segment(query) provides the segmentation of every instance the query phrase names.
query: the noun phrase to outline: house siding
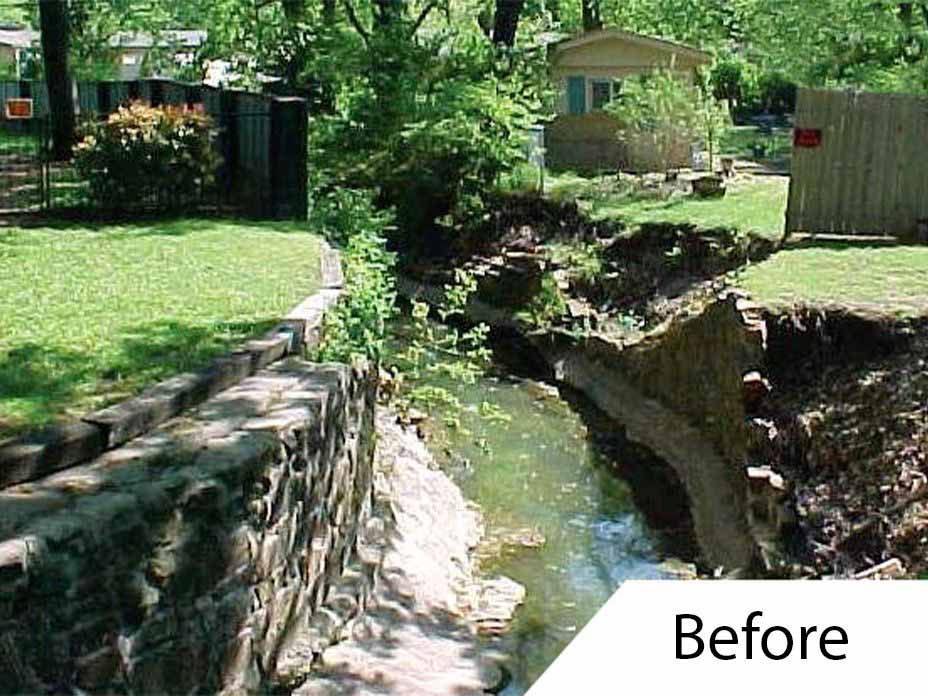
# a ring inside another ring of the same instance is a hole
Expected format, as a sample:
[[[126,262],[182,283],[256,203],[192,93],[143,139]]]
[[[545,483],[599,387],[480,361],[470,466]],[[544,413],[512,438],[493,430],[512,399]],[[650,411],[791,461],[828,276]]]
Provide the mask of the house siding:
[[[593,111],[593,83],[602,80],[622,80],[660,69],[670,70],[685,80],[693,81],[697,67],[707,63],[709,58],[683,49],[675,49],[673,45],[642,45],[625,38],[607,35],[579,46],[553,50],[550,63],[550,76],[559,95],[557,107],[558,117],[548,126],[546,139],[547,159],[552,167],[591,170],[646,169],[650,167],[646,144],[627,148],[618,143],[616,132],[619,125],[605,113]],[[575,78],[584,77],[584,107],[581,113],[576,107],[577,97],[570,94],[577,89]],[[680,152],[676,166],[688,165],[689,153]]]

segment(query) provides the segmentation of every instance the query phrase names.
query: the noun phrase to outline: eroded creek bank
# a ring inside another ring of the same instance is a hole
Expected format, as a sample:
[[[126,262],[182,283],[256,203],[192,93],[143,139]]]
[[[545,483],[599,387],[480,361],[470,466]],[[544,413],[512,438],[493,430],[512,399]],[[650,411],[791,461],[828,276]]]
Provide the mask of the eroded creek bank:
[[[331,648],[315,644],[312,632],[289,654],[285,667],[287,692],[303,696],[372,693],[431,695],[501,693],[507,696],[522,696],[625,579],[694,577],[696,568],[685,560],[695,556],[685,497],[671,471],[626,440],[610,420],[578,394],[498,369],[470,384],[434,377],[434,384],[448,387],[464,405],[455,428],[445,428],[438,417],[412,424],[383,407],[378,415],[374,519],[368,526],[380,531],[364,539],[382,559],[374,594],[363,613]]]
[[[928,443],[927,324],[831,307],[762,308],[733,287],[729,272],[776,251],[767,243],[721,231],[708,233],[685,226],[655,226],[632,234],[596,226],[570,210],[537,200],[508,208],[494,229],[443,267],[468,267],[481,281],[467,309],[468,318],[520,339],[519,358],[545,367],[554,381],[574,387],[616,422],[626,435],[671,467],[685,489],[701,563],[718,574],[757,577],[895,577],[923,575],[928,534]],[[438,305],[451,275],[440,269],[412,266],[400,284],[402,294]],[[602,248],[600,281],[590,284],[571,264],[553,258],[551,240]],[[536,298],[559,294],[566,302],[555,321],[540,321]]]
[[[752,456],[768,468],[787,502],[789,524],[780,540],[783,552],[801,575],[816,577],[924,577],[928,566],[928,351],[928,323],[922,320],[905,320],[848,309],[807,307],[767,312],[769,386],[759,391],[749,410]]]
[[[749,432],[745,404],[745,377],[763,366],[765,328],[754,307],[735,292],[698,304],[698,309],[680,314],[642,337],[630,340],[590,332],[582,337],[562,331],[530,332],[507,310],[475,298],[468,304],[468,315],[474,321],[485,322],[506,335],[506,342],[519,344],[514,353],[536,365],[545,366],[554,381],[575,389],[612,420],[610,427],[649,453],[653,460],[667,465],[683,488],[702,567],[719,573],[740,575],[755,574],[763,562],[758,539],[770,537],[765,520],[749,519],[749,511],[755,496],[767,496],[767,491],[751,491],[747,475]],[[439,304],[443,293],[440,286],[406,278],[400,284],[402,294]]]
[[[686,562],[695,555],[685,497],[672,472],[645,452],[631,445],[613,422],[579,394],[501,371],[479,379],[474,385],[448,384],[462,403],[474,405],[460,413],[460,426],[430,436],[430,446],[465,496],[479,505],[487,533],[477,549],[480,572],[490,577],[509,577],[525,587],[525,597],[510,623],[482,623],[482,647],[504,656],[504,666],[510,678],[501,694],[518,696],[524,693],[625,580],[695,576],[695,568]],[[480,412],[480,404],[490,403],[507,418],[489,418]]]

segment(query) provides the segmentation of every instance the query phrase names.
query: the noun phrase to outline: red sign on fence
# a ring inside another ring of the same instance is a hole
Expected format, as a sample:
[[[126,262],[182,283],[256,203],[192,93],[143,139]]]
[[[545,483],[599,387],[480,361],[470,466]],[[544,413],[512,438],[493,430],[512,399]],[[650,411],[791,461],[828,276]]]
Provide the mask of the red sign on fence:
[[[33,118],[33,100],[26,98],[10,98],[6,100],[5,113],[7,119],[29,119]]]
[[[817,148],[821,146],[822,142],[822,129],[796,128],[794,132],[794,146],[800,148]]]

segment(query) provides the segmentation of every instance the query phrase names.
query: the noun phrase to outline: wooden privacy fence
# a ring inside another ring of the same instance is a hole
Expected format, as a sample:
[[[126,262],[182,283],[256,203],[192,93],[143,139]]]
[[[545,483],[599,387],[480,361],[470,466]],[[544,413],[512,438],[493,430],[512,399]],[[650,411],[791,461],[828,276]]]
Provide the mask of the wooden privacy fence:
[[[928,98],[899,94],[882,94],[801,89],[798,98],[786,232],[830,233],[853,235],[888,235],[903,238],[917,238],[928,223]]]
[[[190,84],[160,79],[124,82],[116,81],[80,82],[76,84],[75,101],[80,119],[104,118],[129,101],[138,100],[154,105],[201,106],[217,125],[218,135],[216,146],[224,161],[219,177],[222,198],[250,216],[274,219],[305,219],[307,215],[308,110],[305,100],[215,88],[200,84]],[[34,99],[34,112],[37,119],[48,118],[47,90],[41,82],[0,82],[0,96],[5,104],[8,98],[29,97]]]

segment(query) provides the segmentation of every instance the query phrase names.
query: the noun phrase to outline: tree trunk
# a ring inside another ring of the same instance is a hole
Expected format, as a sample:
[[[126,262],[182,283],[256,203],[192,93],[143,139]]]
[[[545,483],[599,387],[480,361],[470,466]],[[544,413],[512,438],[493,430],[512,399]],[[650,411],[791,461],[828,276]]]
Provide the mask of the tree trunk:
[[[336,21],[336,0],[323,0],[323,17],[326,24],[330,26],[334,25]]]
[[[377,21],[380,26],[385,28],[392,27],[404,16],[405,6],[404,0],[376,0],[376,4],[378,11],[376,14]]]
[[[42,47],[46,79],[48,89],[53,141],[53,155],[55,160],[63,161],[71,158],[75,141],[75,117],[73,95],[68,63],[69,43],[69,24],[66,4],[58,0],[39,0]]]
[[[599,0],[581,0],[582,4],[582,19],[584,31],[591,31],[599,29],[603,27]]]
[[[514,46],[521,14],[524,4],[524,0],[496,0],[496,8],[494,21],[493,38],[494,43],[510,47]]]

